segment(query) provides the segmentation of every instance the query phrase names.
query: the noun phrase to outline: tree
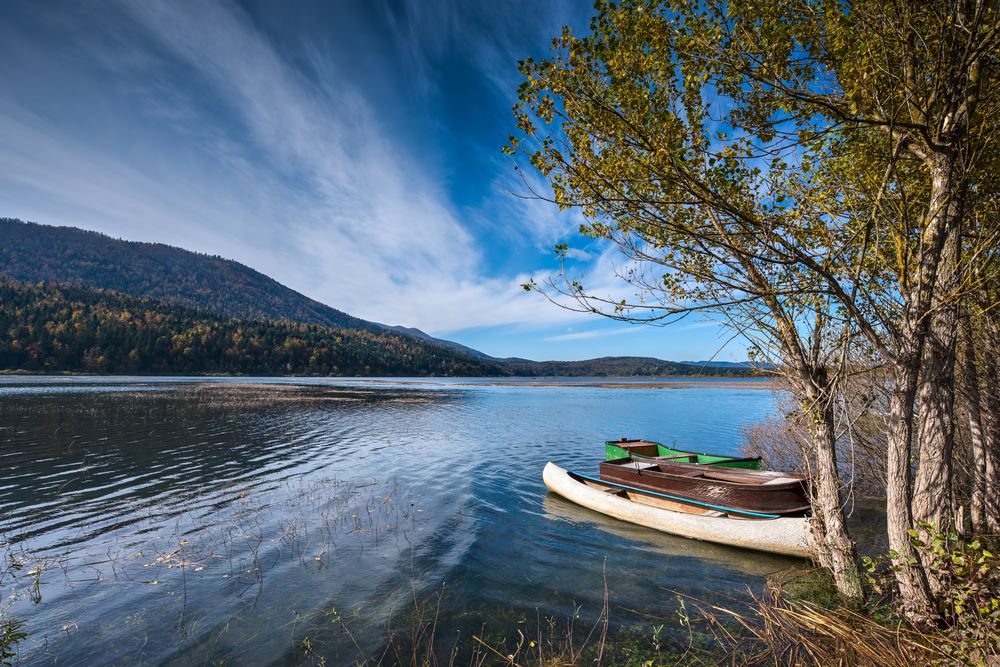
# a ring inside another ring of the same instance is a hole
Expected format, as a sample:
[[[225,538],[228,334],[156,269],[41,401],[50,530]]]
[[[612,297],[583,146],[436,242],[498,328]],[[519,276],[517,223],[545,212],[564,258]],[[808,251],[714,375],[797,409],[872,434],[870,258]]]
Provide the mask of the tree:
[[[970,291],[966,259],[980,255],[982,235],[970,234],[967,196],[983,155],[995,145],[995,120],[984,117],[982,107],[995,107],[997,12],[992,2],[828,2],[823,0],[667,2],[632,0],[619,5],[599,1],[589,36],[577,37],[564,28],[549,59],[522,61],[523,82],[515,111],[521,135],[511,138],[510,152],[523,151],[551,183],[555,203],[579,209],[587,219],[583,233],[613,242],[633,263],[623,275],[635,288],[635,299],[600,298],[570,276],[564,286],[548,285],[574,298],[581,308],[624,319],[658,321],[693,312],[713,312],[760,351],[777,357],[811,423],[819,553],[845,595],[859,596],[852,542],[844,524],[836,455],[835,398],[844,378],[855,369],[862,346],[886,367],[890,387],[885,435],[889,532],[906,616],[916,624],[934,621],[933,583],[911,545],[911,532],[925,520],[945,529],[951,519],[955,355],[958,306]],[[916,480],[911,470],[911,452],[918,452]]]

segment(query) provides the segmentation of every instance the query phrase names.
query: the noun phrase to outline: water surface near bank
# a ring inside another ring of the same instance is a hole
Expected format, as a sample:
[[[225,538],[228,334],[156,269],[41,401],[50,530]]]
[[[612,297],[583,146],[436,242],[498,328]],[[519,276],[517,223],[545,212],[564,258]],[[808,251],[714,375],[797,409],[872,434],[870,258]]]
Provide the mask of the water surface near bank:
[[[23,596],[12,609],[29,623],[22,657],[26,664],[201,664],[218,659],[242,665],[295,662],[302,657],[302,639],[334,665],[376,655],[385,648],[387,630],[405,626],[415,611],[434,603],[441,645],[462,644],[485,628],[503,635],[526,618],[595,619],[601,608],[606,577],[613,624],[640,630],[665,622],[675,635],[676,592],[709,601],[739,599],[768,573],[796,565],[795,561],[680,539],[607,519],[548,494],[539,476],[546,460],[594,473],[606,438],[640,436],[701,450],[736,453],[742,428],[774,412],[775,396],[760,380],[612,380],[498,381],[494,379],[100,378],[5,377],[0,381],[0,540],[29,564],[42,563],[40,604]]]

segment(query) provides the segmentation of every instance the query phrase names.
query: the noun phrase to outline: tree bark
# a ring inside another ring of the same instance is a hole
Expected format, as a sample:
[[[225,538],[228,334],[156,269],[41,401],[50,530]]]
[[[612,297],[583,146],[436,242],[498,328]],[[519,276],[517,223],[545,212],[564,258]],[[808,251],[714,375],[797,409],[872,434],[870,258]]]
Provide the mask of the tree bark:
[[[932,178],[930,198],[923,231],[920,261],[912,287],[908,291],[898,332],[896,353],[892,365],[893,373],[887,436],[887,529],[904,616],[915,626],[929,628],[937,622],[938,615],[922,557],[913,546],[910,531],[916,527],[915,519],[930,521],[935,525],[945,516],[950,516],[951,494],[950,448],[952,441],[954,346],[954,333],[949,334],[951,288],[957,273],[959,207],[955,195],[955,162],[946,155],[937,152],[924,159]],[[918,479],[914,480],[911,460],[913,441],[918,435]],[[919,393],[921,411],[920,429],[916,428],[914,408]],[[921,362],[928,366],[921,374]]]
[[[913,547],[909,532],[913,527],[911,503],[912,477],[910,460],[913,429],[913,408],[916,391],[918,368],[916,362],[920,355],[910,353],[910,363],[897,363],[888,408],[886,488],[887,533],[903,615],[912,625],[922,628],[932,627],[938,618],[919,559]]]
[[[952,455],[954,440],[954,376],[955,364],[954,337],[939,330],[929,336],[923,360],[917,400],[919,425],[917,431],[918,460],[912,501],[913,519],[916,525],[928,524],[930,532],[947,531],[953,522],[952,491],[953,478]],[[938,323],[942,328],[952,321],[952,317],[940,317]]]
[[[918,426],[916,430],[917,452],[918,457],[911,501],[913,526],[927,545],[935,535],[951,531],[955,526],[953,450],[954,452],[955,364],[956,343],[955,339],[956,311],[954,304],[939,303],[937,311],[933,314],[923,352],[919,386],[916,399]],[[938,599],[944,592],[945,584],[937,576],[933,561],[936,557],[929,549],[921,548],[916,550],[924,566],[924,573],[933,599]],[[950,285],[948,278],[942,275],[941,281]],[[945,260],[942,264],[950,264],[950,260]]]
[[[1000,533],[1000,475],[1000,367],[998,361],[997,336],[1000,332],[992,319],[987,319],[984,323],[985,335],[982,342],[988,347],[982,358],[984,379],[981,406],[984,430],[985,468],[985,496],[984,519],[986,532],[993,534]]]
[[[931,227],[939,227],[943,242],[936,271],[926,276],[932,295],[924,316],[929,318],[922,354],[922,363],[917,399],[918,426],[916,435],[918,455],[912,502],[913,519],[917,527],[928,534],[949,531],[954,521],[953,492],[953,470],[955,387],[955,366],[958,314],[957,294],[960,274],[959,264],[961,248],[960,227],[962,213],[961,196],[953,187],[956,164],[950,159],[935,160],[932,172],[932,194],[930,202]],[[935,580],[930,582],[936,593],[939,587]]]
[[[816,535],[821,563],[830,570],[840,594],[849,600],[860,601],[864,593],[860,575],[856,544],[849,534],[844,513],[844,500],[842,496],[840,478],[837,467],[836,440],[833,411],[830,402],[814,395],[810,400],[814,422],[811,429],[814,447],[814,459],[813,486],[811,490],[814,515],[814,521],[819,518],[822,534]]]
[[[984,431],[983,411],[980,406],[982,401],[978,367],[978,356],[972,332],[972,324],[968,315],[960,320],[959,328],[962,345],[962,360],[960,377],[961,396],[968,421],[971,460],[970,464],[971,476],[970,482],[971,488],[970,496],[971,532],[975,534],[988,532],[986,517],[987,467],[986,435]]]

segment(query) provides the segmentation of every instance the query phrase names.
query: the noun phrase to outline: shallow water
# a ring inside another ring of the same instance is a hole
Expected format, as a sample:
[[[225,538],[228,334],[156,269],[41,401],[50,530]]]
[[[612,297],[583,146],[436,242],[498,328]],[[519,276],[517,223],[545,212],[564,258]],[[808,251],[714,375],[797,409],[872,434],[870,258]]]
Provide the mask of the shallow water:
[[[24,664],[293,664],[325,656],[330,664],[393,661],[391,635],[404,636],[424,618],[436,618],[435,639],[445,657],[454,646],[464,655],[483,633],[501,643],[546,617],[588,628],[601,614],[606,580],[612,625],[644,636],[655,625],[666,624],[665,639],[682,643],[685,631],[677,623],[678,593],[709,602],[740,600],[769,573],[797,565],[797,561],[676,538],[608,519],[548,494],[540,478],[546,460],[593,474],[607,438],[643,436],[700,450],[736,453],[743,428],[774,412],[775,394],[756,383],[667,382],[608,388],[600,381],[533,383],[433,380],[237,380],[37,377],[0,379],[0,549],[25,563],[14,584],[0,581],[0,595],[19,594],[10,612],[28,622],[20,658]],[[32,569],[41,565],[40,603],[31,600]]]

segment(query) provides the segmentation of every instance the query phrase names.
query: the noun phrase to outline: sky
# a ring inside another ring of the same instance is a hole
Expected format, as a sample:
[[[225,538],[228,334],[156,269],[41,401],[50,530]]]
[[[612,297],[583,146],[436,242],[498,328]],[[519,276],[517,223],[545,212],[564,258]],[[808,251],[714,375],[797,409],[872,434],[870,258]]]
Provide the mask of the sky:
[[[35,2],[0,2],[0,215],[48,224],[75,226],[130,240],[159,242],[237,260],[306,295],[358,317],[393,325],[412,326],[498,356],[567,360],[616,355],[652,356],[672,360],[742,360],[746,353],[710,321],[690,318],[665,327],[630,325],[561,308],[519,286],[531,277],[541,281],[560,270],[552,246],[569,243],[577,272],[599,295],[623,292],[614,270],[624,263],[614,249],[578,235],[578,215],[530,198],[513,159],[499,151],[515,128],[511,111],[520,79],[515,63],[526,56],[543,56],[563,25],[585,32],[592,8],[588,0],[354,0],[245,3],[220,0]],[[525,164],[532,188],[543,185]]]

